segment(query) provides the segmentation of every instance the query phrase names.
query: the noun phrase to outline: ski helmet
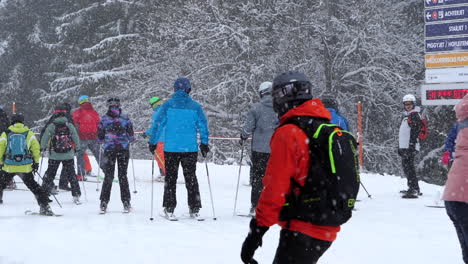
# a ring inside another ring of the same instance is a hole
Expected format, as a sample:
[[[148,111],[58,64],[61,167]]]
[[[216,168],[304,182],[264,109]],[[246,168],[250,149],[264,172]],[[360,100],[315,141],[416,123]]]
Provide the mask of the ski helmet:
[[[326,108],[331,108],[337,110],[338,108],[338,104],[336,99],[330,96],[323,96],[321,100],[323,104]]]
[[[24,115],[21,113],[16,113],[12,115],[11,120],[11,124],[14,125],[16,123],[24,123]]]
[[[408,94],[404,96],[402,101],[405,102],[413,102],[413,104],[416,104],[416,98],[415,96],[411,94]]]
[[[260,97],[263,97],[267,95],[271,94],[272,86],[272,82],[267,82],[269,81],[265,82],[264,82],[260,85],[258,90]]]
[[[80,105],[86,102],[90,102],[90,100],[89,96],[85,95],[81,95],[78,100],[78,104],[80,104]]]
[[[156,97],[152,97],[149,101],[149,104],[154,108],[162,104],[162,99],[158,97],[154,96]]]
[[[274,111],[278,113],[281,116],[289,110],[313,98],[312,93],[312,85],[308,77],[304,74],[300,72],[296,71],[289,71],[279,74],[273,81],[272,87],[273,105]]]
[[[107,101],[107,106],[110,107],[120,107],[120,99],[116,97],[112,97],[114,98],[109,98]]]
[[[189,94],[191,90],[191,85],[190,81],[186,78],[182,77],[179,78],[178,77],[174,83],[174,92],[181,90]]]

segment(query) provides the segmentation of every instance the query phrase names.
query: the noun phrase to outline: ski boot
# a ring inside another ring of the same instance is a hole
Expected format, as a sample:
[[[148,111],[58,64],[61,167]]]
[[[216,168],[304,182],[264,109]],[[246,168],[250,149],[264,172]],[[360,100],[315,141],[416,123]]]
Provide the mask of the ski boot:
[[[49,216],[53,216],[54,214],[51,209],[49,204],[42,204],[41,206],[40,204],[40,209],[39,213],[40,215]]]
[[[73,196],[73,204],[74,202],[77,206],[78,205],[82,204],[80,200],[80,196]]]
[[[403,197],[401,198],[408,199],[415,199],[419,197],[419,191],[415,190],[409,190],[401,196]]]
[[[252,207],[250,210],[248,215],[252,217],[255,217],[256,211],[255,212],[255,207]]]
[[[174,214],[173,211],[174,213],[174,208],[164,208],[164,213],[166,218],[171,221],[176,221],[178,220]]]
[[[100,206],[100,214],[105,214],[107,209],[107,202],[101,201]]]
[[[124,201],[123,204],[123,213],[128,213],[130,212],[132,207],[131,206],[130,202],[128,201]]]

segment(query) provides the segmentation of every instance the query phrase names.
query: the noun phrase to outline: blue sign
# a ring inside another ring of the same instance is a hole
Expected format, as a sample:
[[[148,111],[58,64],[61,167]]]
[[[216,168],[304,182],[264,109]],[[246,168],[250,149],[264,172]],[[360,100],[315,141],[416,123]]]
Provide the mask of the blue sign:
[[[462,37],[458,38],[452,38],[436,39],[426,40],[425,43],[425,51],[429,53],[430,52],[452,51],[456,50],[459,51],[463,51],[468,50],[468,37]]]
[[[424,0],[425,2],[425,7],[445,6],[449,5],[462,4],[468,4],[468,0]]]
[[[425,10],[425,21],[426,23],[431,22],[442,21],[446,21],[460,19],[464,19],[468,18],[468,6],[462,6],[458,7],[452,7],[440,9]]]
[[[468,21],[464,21],[462,22],[449,23],[441,24],[430,24],[425,26],[426,30],[426,37],[448,36],[459,35],[468,34]]]

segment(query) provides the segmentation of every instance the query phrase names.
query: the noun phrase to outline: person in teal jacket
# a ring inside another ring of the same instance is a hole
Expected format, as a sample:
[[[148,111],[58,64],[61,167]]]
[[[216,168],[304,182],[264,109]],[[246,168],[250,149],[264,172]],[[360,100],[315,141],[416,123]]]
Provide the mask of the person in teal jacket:
[[[189,95],[191,91],[191,82],[186,78],[177,78],[174,84],[174,93],[170,99],[160,106],[154,117],[152,126],[153,130],[149,142],[149,149],[153,154],[161,133],[165,131],[164,146],[164,150],[166,174],[163,204],[165,215],[169,218],[175,218],[174,211],[177,203],[176,198],[176,186],[179,164],[182,165],[185,181],[188,193],[188,203],[191,217],[198,218],[201,205],[199,188],[195,172],[196,168],[198,149],[197,135],[200,134],[200,150],[203,157],[205,157],[209,151],[208,140],[209,134],[207,120],[200,104],[192,99]]]

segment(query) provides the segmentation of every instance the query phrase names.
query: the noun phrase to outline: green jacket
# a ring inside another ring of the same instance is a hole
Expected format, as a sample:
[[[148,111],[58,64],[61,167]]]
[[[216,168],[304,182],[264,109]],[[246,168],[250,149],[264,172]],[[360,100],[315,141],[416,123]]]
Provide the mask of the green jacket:
[[[29,128],[20,123],[16,123],[8,128],[10,131],[17,133],[23,133],[29,131],[27,135],[26,141],[28,148],[33,156],[34,163],[39,163],[41,157],[40,154],[40,148],[39,143],[35,136],[33,132],[29,130]],[[32,172],[32,164],[20,165],[12,165],[4,164],[2,170],[8,173],[28,173]],[[7,133],[3,132],[0,137],[0,163],[3,164],[4,162],[5,154],[7,146],[7,142],[8,138]]]
[[[49,147],[51,140],[54,135],[56,126],[55,124],[66,124],[70,131],[72,139],[75,144],[75,148],[65,153],[57,153],[50,149],[50,154],[49,158],[53,160],[67,160],[74,159],[75,151],[78,151],[80,147],[80,142],[79,137],[77,131],[75,127],[72,123],[69,123],[66,117],[57,117],[52,123],[48,125],[41,140],[41,150],[45,150]]]

